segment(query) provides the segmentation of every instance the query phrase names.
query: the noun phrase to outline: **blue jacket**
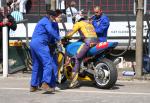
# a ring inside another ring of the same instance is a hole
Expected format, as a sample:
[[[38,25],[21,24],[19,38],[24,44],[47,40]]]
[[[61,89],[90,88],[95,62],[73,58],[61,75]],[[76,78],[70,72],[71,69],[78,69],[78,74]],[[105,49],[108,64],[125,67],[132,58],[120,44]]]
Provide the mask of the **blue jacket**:
[[[107,41],[107,33],[110,23],[109,24],[109,19],[106,15],[102,14],[102,15],[98,20],[95,15],[94,17],[93,15],[93,19],[92,17],[93,21],[92,23],[94,27],[98,37],[99,37],[100,42],[104,42]]]
[[[58,27],[55,27],[58,25],[56,24],[51,21],[50,21],[48,17],[43,17],[37,24],[34,31],[32,36],[32,40],[37,39],[35,40],[44,41],[48,43],[52,41],[54,41],[54,39],[57,41],[61,40],[60,39],[59,32],[58,31]]]
[[[59,32],[59,27],[57,22],[53,22],[52,25],[55,31],[56,29],[57,33],[56,35],[60,37]],[[52,37],[50,42],[51,44],[56,42],[57,40],[53,37]]]

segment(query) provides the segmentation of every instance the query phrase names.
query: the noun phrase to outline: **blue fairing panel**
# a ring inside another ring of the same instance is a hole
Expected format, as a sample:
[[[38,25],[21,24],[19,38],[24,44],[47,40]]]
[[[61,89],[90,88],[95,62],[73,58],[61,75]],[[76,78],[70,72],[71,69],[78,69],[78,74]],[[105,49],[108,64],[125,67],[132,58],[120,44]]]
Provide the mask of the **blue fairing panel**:
[[[98,54],[102,52],[107,49],[116,47],[118,44],[118,42],[102,42],[100,43],[99,43],[95,46],[91,48],[88,52],[88,54],[89,56]]]
[[[95,46],[90,49],[89,50],[87,54],[89,56],[95,55],[102,52],[107,49],[116,47],[118,44],[118,42],[102,42],[100,43],[99,43]],[[77,52],[77,51],[82,44],[84,42],[74,42],[72,43],[68,45],[67,44],[66,51],[67,55],[72,56],[70,57],[74,56]]]
[[[68,45],[67,44],[66,51],[67,55],[72,56],[74,56],[77,52],[77,51],[82,44],[84,42],[74,42],[72,43]]]

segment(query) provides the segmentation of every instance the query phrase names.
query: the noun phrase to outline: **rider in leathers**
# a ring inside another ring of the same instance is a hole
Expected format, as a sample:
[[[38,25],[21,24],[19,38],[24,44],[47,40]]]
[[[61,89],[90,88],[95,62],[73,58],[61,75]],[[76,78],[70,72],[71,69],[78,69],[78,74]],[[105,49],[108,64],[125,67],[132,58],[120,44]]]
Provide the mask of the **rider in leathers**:
[[[84,17],[80,15],[76,15],[75,20],[76,18],[76,21],[73,27],[73,30],[66,35],[66,38],[69,38],[73,36],[73,34],[74,34],[78,31],[80,34],[81,39],[82,37],[83,42],[81,46],[79,48],[76,54],[73,58],[75,59],[75,65],[72,72],[72,76],[71,80],[72,80],[69,86],[69,88],[74,88],[78,86],[79,84],[79,82],[77,81],[80,64],[80,61],[92,45],[93,44],[94,44],[93,46],[97,43],[98,39],[97,41],[97,36],[95,30],[94,32],[94,28],[93,25],[86,20],[85,19]]]

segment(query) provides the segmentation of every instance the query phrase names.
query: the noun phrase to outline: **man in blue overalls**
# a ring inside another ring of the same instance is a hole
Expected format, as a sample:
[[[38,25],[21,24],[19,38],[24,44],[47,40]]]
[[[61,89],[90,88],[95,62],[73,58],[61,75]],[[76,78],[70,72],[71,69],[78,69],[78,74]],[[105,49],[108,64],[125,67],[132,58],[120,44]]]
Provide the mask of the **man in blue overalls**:
[[[92,23],[95,29],[95,33],[96,32],[100,42],[106,42],[107,40],[107,33],[110,23],[109,22],[109,18],[105,15],[103,14],[101,8],[97,6],[94,8],[95,17],[94,15],[92,18]]]
[[[55,20],[56,16],[56,12],[49,10],[48,12],[47,10],[47,15],[40,20],[37,24],[33,33],[32,39],[30,43],[30,47],[32,56],[33,67],[32,68],[31,85],[30,91],[33,92],[37,90],[40,85],[42,89],[49,92],[53,92],[55,87],[56,79],[55,71],[57,71],[56,65],[55,66],[54,60],[51,54],[50,55],[49,43],[52,44],[56,42],[56,41],[60,41],[59,33],[57,29],[55,28],[55,24],[52,22]]]

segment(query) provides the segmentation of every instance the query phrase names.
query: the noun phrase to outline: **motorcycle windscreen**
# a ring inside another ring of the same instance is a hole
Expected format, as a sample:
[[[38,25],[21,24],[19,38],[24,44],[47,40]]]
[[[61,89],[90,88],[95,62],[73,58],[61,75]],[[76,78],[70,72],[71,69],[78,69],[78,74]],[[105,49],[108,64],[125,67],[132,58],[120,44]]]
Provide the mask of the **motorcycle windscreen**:
[[[76,54],[79,48],[82,44],[84,42],[74,42],[72,43],[68,45],[67,44],[66,51],[67,55],[72,57],[73,56]]]
[[[98,54],[102,52],[107,49],[116,47],[118,44],[118,42],[101,42],[99,43],[95,46],[91,48],[88,52],[88,54],[89,56]]]

